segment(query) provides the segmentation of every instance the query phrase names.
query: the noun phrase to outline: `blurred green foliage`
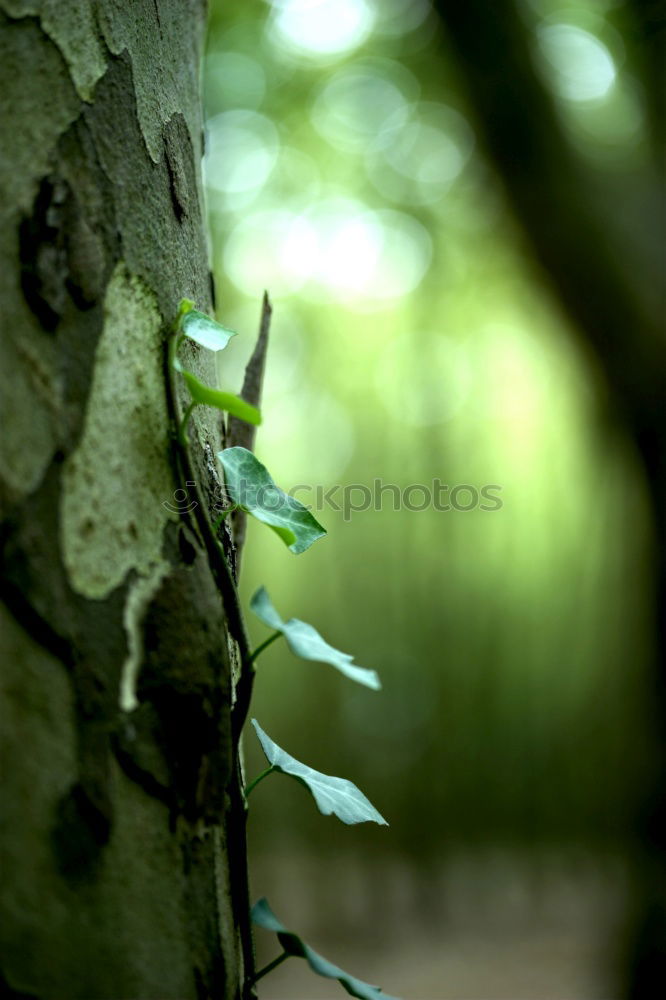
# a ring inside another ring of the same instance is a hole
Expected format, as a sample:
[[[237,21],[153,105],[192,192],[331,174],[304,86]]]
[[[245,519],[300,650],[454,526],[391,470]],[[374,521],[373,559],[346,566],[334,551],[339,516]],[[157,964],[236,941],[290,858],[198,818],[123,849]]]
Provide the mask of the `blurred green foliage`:
[[[283,614],[311,621],[327,640],[381,673],[383,692],[351,690],[334,675],[292,657],[284,644],[273,645],[259,663],[254,710],[278,741],[322,772],[346,775],[365,789],[391,824],[389,831],[343,830],[317,814],[299,789],[264,783],[252,801],[262,818],[250,831],[257,844],[316,842],[319,850],[399,851],[423,860],[459,842],[621,842],[630,827],[645,780],[647,750],[643,729],[647,643],[643,614],[648,535],[644,493],[634,456],[603,422],[599,385],[529,259],[489,165],[480,154],[443,32],[426,0],[351,0],[213,3],[204,73],[206,128],[205,178],[220,322],[242,332],[219,358],[221,386],[237,388],[258,327],[261,296],[266,287],[275,306],[257,453],[282,487],[391,484],[499,485],[500,510],[396,510],[387,489],[380,508],[344,514],[328,507],[313,511],[330,534],[298,559],[259,526],[251,525],[242,581],[245,598],[265,583]],[[638,61],[618,3],[524,1],[537,64],[554,95],[571,143],[609,184],[638,185],[648,150]],[[249,775],[262,767],[259,754],[248,746]],[[266,636],[253,621],[256,642]]]

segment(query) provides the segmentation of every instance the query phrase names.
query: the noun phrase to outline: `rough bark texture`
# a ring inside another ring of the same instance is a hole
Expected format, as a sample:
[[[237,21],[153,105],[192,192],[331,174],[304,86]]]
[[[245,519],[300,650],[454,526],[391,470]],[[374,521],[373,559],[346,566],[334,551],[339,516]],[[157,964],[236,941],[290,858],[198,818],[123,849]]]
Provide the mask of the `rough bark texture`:
[[[0,184],[1,446],[2,554],[2,773],[3,779],[1,976],[8,995],[48,998],[238,998],[251,951],[247,930],[245,858],[230,726],[234,642],[229,638],[225,610],[197,529],[178,500],[164,378],[164,341],[183,295],[209,310],[211,296],[198,168],[201,152],[198,70],[204,11],[200,0],[0,0]],[[200,487],[209,495],[217,486],[212,454],[220,445],[214,421],[203,416],[191,431]],[[204,377],[213,375],[193,349],[188,363]]]

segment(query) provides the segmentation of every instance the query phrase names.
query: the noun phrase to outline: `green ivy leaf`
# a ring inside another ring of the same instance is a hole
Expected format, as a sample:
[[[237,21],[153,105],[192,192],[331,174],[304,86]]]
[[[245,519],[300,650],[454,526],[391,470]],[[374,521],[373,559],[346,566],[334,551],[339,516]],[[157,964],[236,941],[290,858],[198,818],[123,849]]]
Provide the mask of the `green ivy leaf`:
[[[327,643],[313,626],[294,617],[285,623],[275,609],[265,588],[261,586],[251,598],[250,608],[259,619],[271,628],[282,633],[285,637],[290,648],[294,654],[304,659],[330,664],[347,677],[376,691],[382,687],[376,672],[353,664],[353,657],[338,650]]]
[[[336,966],[311,948],[297,935],[282,925],[275,915],[264,897],[254,904],[251,913],[253,923],[267,930],[275,932],[284,951],[291,956],[304,958],[315,973],[323,977],[338,980],[348,994],[361,1000],[399,1000],[382,992],[381,988],[360,980]]]
[[[198,403],[215,407],[220,410],[228,412],[234,416],[250,424],[257,425],[261,424],[261,415],[258,409],[233,394],[218,390],[205,385],[192,373],[184,369],[177,359],[173,365],[182,375],[187,385],[193,400]]]
[[[277,487],[267,470],[247,448],[233,447],[217,453],[224,470],[227,493],[238,506],[272,528],[295,555],[303,552],[318,539],[325,535],[326,531],[297,499],[289,496]]]
[[[193,308],[186,309],[186,305],[191,305],[190,300],[181,300],[180,330],[190,339],[195,341],[205,348],[214,351],[218,351],[224,349],[236,332],[221,325],[203,313]]]
[[[271,740],[269,736],[263,731],[255,719],[251,720],[267,759],[272,768],[294,778],[306,786],[312,794],[321,813],[325,815],[334,814],[345,823],[349,825],[367,821],[372,821],[382,825],[388,825],[386,821],[357,787],[349,780],[323,774],[313,769],[292,757]]]

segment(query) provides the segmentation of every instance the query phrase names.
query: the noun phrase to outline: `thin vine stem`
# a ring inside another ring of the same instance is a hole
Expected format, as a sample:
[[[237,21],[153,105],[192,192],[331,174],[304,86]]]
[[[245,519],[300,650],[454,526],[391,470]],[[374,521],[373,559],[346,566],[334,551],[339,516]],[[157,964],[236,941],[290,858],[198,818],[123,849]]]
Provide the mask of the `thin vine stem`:
[[[196,401],[192,400],[187,408],[180,424],[178,432],[178,439],[182,447],[189,447],[189,438],[187,433],[187,429],[191,415],[196,405],[198,405]]]
[[[285,950],[284,952],[257,972],[252,982],[255,983],[274,969],[291,956]]]
[[[276,770],[275,766],[270,766],[256,776],[245,789],[245,797],[247,799],[254,788],[268,775]]]
[[[217,583],[224,596],[231,633],[238,643],[243,675],[254,672],[250,657],[250,645],[242,613],[240,600],[234,579],[223,547],[217,538],[209,517],[201,490],[194,474],[190,452],[189,441],[180,437],[177,433],[183,422],[179,404],[174,363],[181,336],[177,330],[170,337],[167,354],[167,367],[168,406],[175,431],[174,437],[178,446],[176,452],[181,479],[189,484],[197,502],[193,509],[193,514],[206,548]],[[239,703],[238,698],[235,706],[236,720],[235,733],[240,734],[250,700],[245,698]],[[245,686],[252,678],[245,677]],[[239,713],[245,710],[242,721]]]
[[[277,630],[256,648],[250,655],[250,661],[254,662],[261,653],[277,639],[280,638],[283,633],[279,630]]]
[[[238,509],[239,504],[232,504],[231,506],[223,510],[213,523],[212,526],[213,531],[216,535],[221,525],[228,515],[232,513]]]
[[[195,475],[188,436],[179,433],[184,422],[179,400],[176,365],[178,348],[184,337],[176,326],[168,340],[166,354],[166,378],[167,402],[174,444],[174,457],[177,475],[193,491],[196,501],[191,514],[206,549],[212,573],[223,600],[230,633],[237,643],[241,667],[236,689],[236,699],[231,715],[232,745],[234,749],[234,779],[230,785],[231,806],[227,831],[229,850],[235,861],[232,871],[231,893],[242,930],[241,936],[244,963],[248,976],[243,992],[249,998],[252,994],[254,960],[247,876],[247,848],[245,836],[245,827],[247,815],[247,800],[243,790],[243,780],[238,747],[249,709],[253,687],[255,670],[250,655],[250,646],[235,578],[223,547],[213,529],[202,491]]]

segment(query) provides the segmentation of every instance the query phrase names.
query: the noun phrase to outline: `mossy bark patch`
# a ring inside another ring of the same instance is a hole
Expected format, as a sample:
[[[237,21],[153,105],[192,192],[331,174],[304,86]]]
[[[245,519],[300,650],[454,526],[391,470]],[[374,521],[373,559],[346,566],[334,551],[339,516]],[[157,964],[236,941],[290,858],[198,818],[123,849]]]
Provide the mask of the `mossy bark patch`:
[[[41,997],[160,997],[177,999],[196,996],[188,881],[183,872],[183,853],[190,850],[188,830],[177,838],[170,832],[167,807],[150,796],[112,764],[111,787],[115,819],[109,840],[98,860],[93,882],[62,878],[54,839],[48,835],[77,775],[75,703],[67,675],[59,662],[34,642],[0,606],[3,672],[0,687],[2,761],[21,760],[21,765],[5,769],[4,826],[1,848],[3,915],[0,943],[3,954],[3,973],[14,990]],[[203,873],[207,873],[210,897],[214,891],[212,834],[207,834],[199,848]],[[81,849],[72,826],[69,846],[73,854]]]
[[[182,94],[198,93],[199,53],[199,32],[191,30],[193,22],[201,27],[202,5],[177,1],[133,0],[134,14],[132,18],[117,16],[115,8],[125,6],[125,0],[113,0],[99,8],[99,24],[105,43],[115,56],[127,52],[131,63],[137,111],[144,142],[152,160],[157,163],[161,157],[163,144],[162,127],[174,114],[184,112],[191,136],[196,136],[199,125],[199,109],[194,105],[184,105]],[[174,59],[173,41],[176,37],[181,48]],[[163,30],[166,23],[169,31]]]
[[[60,50],[67,63],[72,80],[80,97],[89,102],[92,98],[95,84],[105,71],[106,65],[105,53],[98,35],[94,12],[94,0],[9,0],[5,0],[1,5],[10,16],[17,18],[32,16],[39,17],[42,31],[50,37]]]
[[[162,364],[161,320],[152,292],[121,263],[116,267],[106,293],[104,328],[97,349],[91,389],[80,445],[67,461],[63,475],[60,525],[62,554],[72,588],[87,598],[102,599],[121,583],[131,570],[148,577],[163,563],[161,552],[164,525],[173,516],[164,505],[169,500],[173,487],[168,461],[168,424]]]
[[[59,390],[54,346],[31,316],[16,276],[16,263],[19,257],[19,223],[22,217],[30,214],[42,177],[49,172],[55,143],[77,116],[80,104],[60,53],[31,17],[12,24],[0,11],[0,133],[3,137],[3,154],[0,158],[0,299],[2,303],[2,336],[0,342],[0,472],[6,493],[12,501],[34,490],[47,466],[56,442]]]

